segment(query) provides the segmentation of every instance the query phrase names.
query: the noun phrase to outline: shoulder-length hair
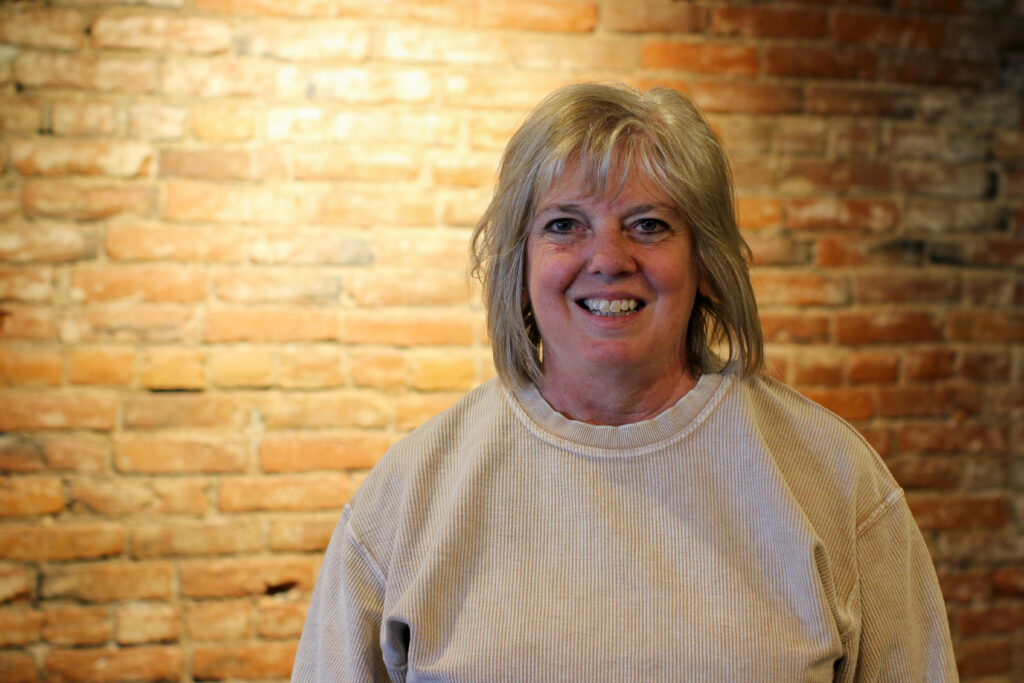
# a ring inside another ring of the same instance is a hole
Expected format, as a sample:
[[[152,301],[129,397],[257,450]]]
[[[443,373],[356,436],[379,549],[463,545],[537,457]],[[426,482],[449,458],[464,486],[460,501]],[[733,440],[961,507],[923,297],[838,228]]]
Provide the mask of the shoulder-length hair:
[[[551,93],[537,106],[513,136],[503,154],[492,200],[474,230],[471,243],[472,273],[481,280],[497,375],[512,387],[543,382],[540,339],[525,292],[525,260],[527,235],[538,203],[557,182],[569,164],[575,165],[594,191],[622,186],[628,173],[641,171],[673,200],[682,211],[693,242],[695,258],[707,295],[698,293],[686,333],[684,362],[693,373],[717,372],[734,361],[743,375],[758,374],[764,367],[763,340],[748,268],[751,253],[738,228],[734,211],[731,173],[724,151],[709,124],[692,102],[674,90],[658,88],[643,93],[618,85],[588,83],[565,86]],[[723,359],[715,349],[726,345],[728,355]]]

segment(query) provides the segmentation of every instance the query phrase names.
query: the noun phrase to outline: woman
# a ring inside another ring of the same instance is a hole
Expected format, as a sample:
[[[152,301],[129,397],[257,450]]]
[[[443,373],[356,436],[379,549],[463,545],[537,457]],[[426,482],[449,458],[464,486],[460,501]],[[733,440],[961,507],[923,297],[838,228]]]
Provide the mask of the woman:
[[[684,680],[731,681],[943,681],[956,679],[943,603],[925,546],[896,483],[866,442],[843,421],[762,374],[762,341],[746,264],[747,249],[735,223],[727,162],[710,128],[691,103],[675,92],[659,89],[643,95],[621,87],[588,84],[565,87],[549,96],[514,135],[503,157],[494,198],[472,237],[476,270],[482,277],[498,378],[477,389],[390,449],[346,507],[326,554],[296,659],[293,681],[584,681]]]

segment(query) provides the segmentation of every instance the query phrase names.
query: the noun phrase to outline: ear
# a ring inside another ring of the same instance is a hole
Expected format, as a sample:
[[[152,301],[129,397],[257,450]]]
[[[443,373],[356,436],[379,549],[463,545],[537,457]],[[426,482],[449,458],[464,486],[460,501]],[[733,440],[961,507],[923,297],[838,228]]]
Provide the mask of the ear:
[[[708,282],[705,277],[700,277],[698,284],[698,292],[706,298],[711,298],[711,288]]]

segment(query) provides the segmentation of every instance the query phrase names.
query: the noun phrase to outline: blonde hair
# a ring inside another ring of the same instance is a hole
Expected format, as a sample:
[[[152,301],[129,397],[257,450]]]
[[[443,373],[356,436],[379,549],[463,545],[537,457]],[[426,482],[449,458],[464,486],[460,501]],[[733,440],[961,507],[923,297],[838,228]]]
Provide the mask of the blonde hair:
[[[542,382],[539,335],[525,293],[525,254],[528,229],[538,203],[562,175],[568,164],[576,164],[592,191],[625,184],[626,175],[637,168],[678,204],[691,234],[697,267],[709,295],[697,294],[685,340],[687,366],[695,373],[716,372],[735,361],[744,376],[759,373],[764,365],[762,334],[749,274],[750,249],[739,232],[734,212],[732,182],[728,161],[712,129],[693,103],[673,89],[655,88],[644,94],[624,86],[589,83],[565,86],[551,93],[538,105],[512,137],[502,157],[493,198],[474,230],[471,243],[472,273],[482,281],[495,366],[500,377],[511,386]],[[725,360],[713,348],[721,344],[729,348]]]

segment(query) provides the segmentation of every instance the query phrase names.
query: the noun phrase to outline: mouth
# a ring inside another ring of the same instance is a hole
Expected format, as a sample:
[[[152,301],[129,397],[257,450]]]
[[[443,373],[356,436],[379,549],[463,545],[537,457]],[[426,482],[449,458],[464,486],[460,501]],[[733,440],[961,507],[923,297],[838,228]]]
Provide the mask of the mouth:
[[[588,312],[594,315],[606,317],[622,317],[634,314],[640,310],[645,306],[645,302],[635,299],[614,299],[592,298],[585,298],[575,301],[579,306]]]

